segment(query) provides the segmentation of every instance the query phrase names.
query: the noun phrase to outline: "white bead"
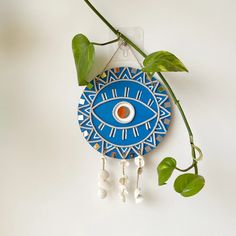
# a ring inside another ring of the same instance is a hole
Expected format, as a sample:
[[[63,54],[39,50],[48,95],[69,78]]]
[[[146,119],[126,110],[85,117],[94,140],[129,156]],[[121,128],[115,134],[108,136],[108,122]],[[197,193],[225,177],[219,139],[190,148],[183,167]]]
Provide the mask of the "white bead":
[[[136,166],[140,167],[144,167],[145,163],[144,158],[141,156],[139,156],[135,158],[135,162]]]
[[[143,195],[141,194],[140,194],[136,197],[135,201],[137,204],[142,202],[144,199]]]
[[[109,172],[106,170],[100,170],[99,175],[99,179],[105,180],[109,178]]]
[[[140,175],[143,173],[143,168],[142,167],[138,167],[137,170],[137,174]]]
[[[126,195],[128,195],[128,191],[126,187],[124,185],[120,185],[120,192]]]
[[[140,188],[136,188],[134,192],[134,196],[135,198],[141,193],[141,189]]]
[[[126,190],[128,188],[124,185],[120,184],[119,187],[121,191]]]
[[[128,193],[127,189],[124,189],[123,192],[125,195],[128,195]]]
[[[105,180],[100,179],[98,183],[98,186],[101,188],[105,189],[109,189],[110,185],[108,184],[110,183]]]
[[[122,185],[127,185],[129,183],[128,176],[125,175],[123,176],[119,179],[119,183]]]
[[[141,193],[141,189],[140,188],[136,188],[134,192],[135,202],[137,203],[141,203],[143,200],[144,199],[142,194]]]
[[[105,189],[101,188],[99,188],[97,192],[97,194],[100,199],[104,199],[107,195],[107,193]]]

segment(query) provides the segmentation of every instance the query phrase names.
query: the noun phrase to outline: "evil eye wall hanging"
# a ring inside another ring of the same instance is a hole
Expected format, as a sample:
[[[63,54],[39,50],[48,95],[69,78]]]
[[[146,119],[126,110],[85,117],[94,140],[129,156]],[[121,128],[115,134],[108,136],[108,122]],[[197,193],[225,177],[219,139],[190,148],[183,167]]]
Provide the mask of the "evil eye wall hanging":
[[[150,79],[145,73],[138,69],[127,67],[119,67],[108,70],[97,76],[85,89],[80,98],[78,109],[78,119],[81,131],[84,137],[91,146],[101,153],[102,168],[99,174],[99,185],[98,194],[100,198],[105,198],[107,194],[109,173],[105,168],[106,156],[120,160],[122,177],[119,180],[121,200],[125,202],[127,194],[128,177],[125,172],[125,168],[129,165],[128,159],[134,159],[137,166],[137,180],[134,195],[136,202],[141,202],[143,198],[139,185],[139,177],[143,171],[144,163],[144,155],[155,149],[165,136],[169,127],[171,119],[171,103],[168,95],[165,89],[162,85],[156,78]]]

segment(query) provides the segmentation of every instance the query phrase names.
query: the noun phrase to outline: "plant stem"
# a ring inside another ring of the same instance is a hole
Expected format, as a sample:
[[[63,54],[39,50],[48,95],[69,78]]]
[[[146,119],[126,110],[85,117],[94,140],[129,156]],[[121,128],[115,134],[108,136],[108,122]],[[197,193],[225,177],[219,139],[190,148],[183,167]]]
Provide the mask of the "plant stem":
[[[181,169],[177,167],[174,168],[182,172],[186,172],[194,167],[195,164],[193,162],[193,164],[189,166],[189,167],[185,169]]]
[[[108,45],[119,41],[120,39],[120,37],[118,37],[118,38],[111,41],[110,41],[103,43],[91,42],[93,45],[102,46]]]
[[[87,0],[84,0],[86,3],[94,12],[108,27],[112,30],[112,32],[121,38],[130,45],[144,57],[148,56],[134,43],[127,37],[123,34],[118,31],[120,30],[115,29],[103,16],[102,14],[98,12],[96,8]]]
[[[188,168],[184,170],[189,170],[192,168],[194,168],[195,172],[195,174],[199,174],[198,173],[197,161],[195,160],[196,156],[195,149],[193,145],[194,143],[193,139],[193,135],[191,129],[184,112],[181,105],[180,104],[179,100],[178,100],[170,86],[164,77],[160,72],[157,73],[163,82],[168,91],[177,107],[183,119],[183,120],[188,132],[191,149],[192,152],[193,164]],[[131,46],[145,58],[146,56],[147,58],[147,54],[140,49],[135,43],[131,41],[128,37],[121,33],[110,24],[97,10],[88,0],[84,0],[86,3],[102,21],[112,30],[112,32],[122,39]],[[180,169],[179,169],[180,171],[182,170]]]
[[[96,9],[88,0],[84,0],[86,3],[94,12],[108,27],[116,34],[120,31],[117,30],[104,18]]]
[[[185,125],[187,129],[189,136],[189,140],[191,147],[192,154],[193,160],[193,164],[190,169],[193,168],[194,168],[195,172],[195,174],[198,174],[198,170],[196,158],[196,154],[194,146],[193,134],[189,124],[187,120],[186,116],[179,101],[175,95],[173,91],[164,77],[159,71],[158,74],[161,79],[166,87],[178,109],[183,119]]]

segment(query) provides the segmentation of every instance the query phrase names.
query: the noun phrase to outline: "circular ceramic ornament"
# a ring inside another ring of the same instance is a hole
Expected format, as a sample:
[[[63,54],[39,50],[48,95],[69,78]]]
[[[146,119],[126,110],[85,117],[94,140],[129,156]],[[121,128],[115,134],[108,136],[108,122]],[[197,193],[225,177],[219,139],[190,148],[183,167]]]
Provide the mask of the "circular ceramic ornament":
[[[78,109],[78,119],[81,131],[84,137],[91,146],[104,155],[120,159],[125,158],[127,159],[136,157],[140,155],[144,155],[156,148],[166,134],[170,124],[171,118],[171,102],[165,89],[159,81],[155,78],[149,79],[146,74],[139,69],[127,67],[118,67],[106,71],[96,77],[85,89],[80,99]]]

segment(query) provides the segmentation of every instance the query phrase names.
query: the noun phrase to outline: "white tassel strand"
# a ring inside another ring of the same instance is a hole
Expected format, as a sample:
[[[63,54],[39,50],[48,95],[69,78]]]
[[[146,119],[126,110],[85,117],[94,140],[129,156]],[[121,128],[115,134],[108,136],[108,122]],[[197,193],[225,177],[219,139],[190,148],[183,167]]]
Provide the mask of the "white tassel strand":
[[[106,198],[108,189],[109,189],[109,184],[108,179],[110,175],[108,171],[106,170],[105,169],[105,164],[106,160],[104,156],[101,158],[102,166],[102,167],[100,171],[99,170],[98,179],[98,189],[97,194],[100,199],[102,199]]]
[[[125,173],[125,167],[128,167],[129,166],[129,162],[126,160],[124,159],[120,161],[120,164],[122,168],[122,175],[119,179],[119,184],[120,190],[119,194],[121,201],[125,203],[127,198],[128,192],[127,188],[129,181],[128,177]]]
[[[144,198],[142,194],[141,190],[139,186],[139,178],[143,171],[143,170],[145,163],[144,158],[141,156],[137,156],[139,157],[135,158],[135,163],[137,167],[137,174],[136,187],[134,193],[135,202],[137,203],[141,203],[142,202]]]

